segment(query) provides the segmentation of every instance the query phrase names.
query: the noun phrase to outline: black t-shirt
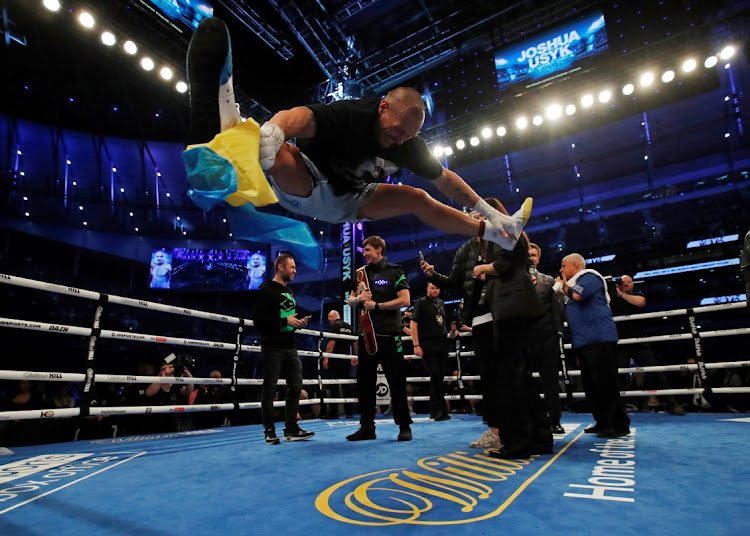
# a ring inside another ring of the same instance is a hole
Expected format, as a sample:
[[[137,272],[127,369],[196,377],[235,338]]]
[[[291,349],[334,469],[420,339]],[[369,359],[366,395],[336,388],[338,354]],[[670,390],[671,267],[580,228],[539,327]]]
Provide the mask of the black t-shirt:
[[[379,98],[336,101],[328,105],[320,104],[308,105],[314,114],[316,132],[313,138],[297,138],[298,147],[318,168],[328,179],[336,195],[361,191],[368,183],[383,182],[386,177],[404,167],[416,175],[431,180],[437,179],[442,173],[442,166],[430,151],[422,138],[415,137],[402,144],[384,148],[378,144],[376,134]]]
[[[443,300],[438,298],[433,300],[429,297],[423,297],[416,302],[412,316],[412,320],[418,324],[418,337],[420,342],[425,340],[436,339],[446,340],[446,314]]]
[[[399,291],[410,288],[403,269],[400,265],[388,263],[385,258],[376,263],[368,264],[365,268],[373,301],[381,303],[396,299]],[[401,312],[397,310],[389,310],[369,311],[376,335],[401,335]],[[355,280],[353,290],[356,295],[357,289]]]
[[[335,334],[353,335],[354,333],[352,326],[341,319],[337,319],[330,324],[328,331]],[[350,354],[350,348],[353,341],[335,338],[337,339],[330,339],[335,341],[335,345],[332,353],[343,354]]]
[[[615,292],[615,296],[610,296],[611,300],[610,305],[613,316],[619,316],[639,314],[646,312],[644,308],[633,305],[626,301]],[[642,324],[643,320],[632,320],[630,321],[620,321],[616,322],[619,338],[633,338],[642,335],[643,331]],[[640,296],[645,298],[645,295],[641,292],[633,290],[629,294],[633,296]]]

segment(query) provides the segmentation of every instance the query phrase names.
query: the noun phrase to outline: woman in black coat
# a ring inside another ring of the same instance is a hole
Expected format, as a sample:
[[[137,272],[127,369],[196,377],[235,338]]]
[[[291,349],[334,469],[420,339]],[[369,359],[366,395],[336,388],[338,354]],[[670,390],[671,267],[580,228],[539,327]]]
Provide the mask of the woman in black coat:
[[[552,454],[553,440],[545,409],[539,394],[539,389],[532,377],[531,360],[528,354],[530,331],[531,325],[544,314],[528,271],[533,266],[528,254],[528,239],[524,233],[512,251],[500,250],[491,264],[478,265],[474,270],[474,277],[487,277],[487,297],[493,320],[494,347],[496,355],[490,381],[497,394],[495,413],[498,419],[500,436],[503,446],[500,450],[489,451],[491,456],[501,458],[527,458],[534,454]]]

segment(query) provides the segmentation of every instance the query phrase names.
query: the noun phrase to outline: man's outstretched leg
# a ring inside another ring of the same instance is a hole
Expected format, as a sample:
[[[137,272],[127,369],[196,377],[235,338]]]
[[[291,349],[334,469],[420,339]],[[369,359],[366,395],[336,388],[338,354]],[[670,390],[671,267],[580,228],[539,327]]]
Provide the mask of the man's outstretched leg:
[[[226,25],[219,18],[213,17],[202,20],[190,41],[187,59],[187,71],[190,96],[190,144],[208,143],[219,133],[239,124],[241,120],[234,97],[232,70],[231,40]]]
[[[517,242],[517,237],[510,234],[504,235],[501,230],[489,223],[472,218],[465,213],[439,202],[422,189],[401,185],[379,184],[372,195],[359,210],[358,218],[377,220],[412,214],[428,225],[439,230],[471,236],[477,236],[496,243],[506,250],[512,250]],[[521,231],[528,220],[528,214],[524,220],[523,213],[525,209],[530,215],[530,207],[525,205],[512,216],[508,216],[487,205],[490,211],[500,214],[505,218],[512,218],[515,226],[520,224]],[[531,198],[528,198],[526,203],[531,204]]]

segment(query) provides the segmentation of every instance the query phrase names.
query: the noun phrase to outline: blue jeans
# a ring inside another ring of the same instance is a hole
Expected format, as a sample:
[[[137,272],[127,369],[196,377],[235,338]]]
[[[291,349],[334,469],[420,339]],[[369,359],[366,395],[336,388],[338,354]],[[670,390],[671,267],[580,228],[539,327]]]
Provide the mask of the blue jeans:
[[[283,373],[287,383],[286,396],[285,418],[287,431],[294,431],[298,429],[297,416],[299,405],[299,400],[302,387],[302,365],[296,349],[262,348],[263,375],[264,379],[262,387],[261,407],[262,421],[265,430],[274,429],[273,402],[280,373]]]

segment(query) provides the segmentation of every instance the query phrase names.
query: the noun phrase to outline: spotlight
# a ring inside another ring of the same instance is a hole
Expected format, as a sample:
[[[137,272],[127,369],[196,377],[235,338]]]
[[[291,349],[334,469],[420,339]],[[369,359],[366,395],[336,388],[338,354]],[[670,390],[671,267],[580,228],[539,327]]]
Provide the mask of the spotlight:
[[[546,111],[546,115],[548,119],[553,120],[560,118],[562,114],[562,110],[560,106],[556,104],[554,104],[547,107]]]
[[[482,137],[486,139],[491,137],[492,133],[491,129],[488,127],[484,127],[481,132]]]
[[[43,3],[44,7],[51,11],[55,12],[59,10],[61,6],[59,0],[44,0]]]
[[[526,117],[519,117],[516,122],[517,128],[521,129],[525,129],[528,125],[528,121]]]
[[[573,115],[576,111],[576,106],[572,104],[568,104],[565,109],[565,113],[569,116]]]
[[[704,65],[707,68],[711,68],[715,66],[718,62],[718,60],[717,56],[711,55],[713,56],[710,56],[705,60]]]
[[[503,126],[501,126],[497,128],[496,132],[497,136],[502,137],[506,135],[507,131],[505,127]]]
[[[720,57],[722,60],[726,60],[730,58],[734,55],[735,51],[734,47],[730,46],[726,46],[720,53]]]
[[[667,83],[671,82],[675,78],[675,74],[674,71],[669,70],[664,73],[663,74],[661,78],[662,82]]]
[[[466,145],[464,141],[464,140],[461,139],[457,141],[456,144],[457,149],[462,150],[464,149]]]
[[[143,57],[140,63],[143,69],[149,71],[150,71],[154,69],[154,62],[148,57]]]
[[[470,145],[473,146],[478,146],[480,142],[479,138],[475,136],[470,139]]]
[[[121,193],[124,193],[125,191],[125,189],[121,187],[120,190]]]
[[[135,55],[136,54],[138,49],[136,45],[133,41],[128,40],[124,43],[123,48],[125,52],[131,55]]]
[[[625,95],[630,95],[634,92],[634,88],[635,89],[633,84],[627,84],[622,88],[622,93]]]
[[[78,20],[84,27],[88,28],[92,28],[95,23],[93,16],[86,11],[82,11],[79,15]]]
[[[71,163],[72,163],[70,159],[67,159],[66,162],[67,165],[71,165]]]
[[[640,79],[640,85],[644,87],[647,87],[653,83],[654,79],[654,77],[652,73],[648,72],[642,75]]]
[[[110,32],[106,31],[102,33],[101,38],[102,43],[107,46],[112,46],[116,43],[116,39],[115,36]]]
[[[608,90],[604,90],[606,91],[602,91],[599,95],[598,98],[601,103],[606,103],[610,101],[611,97],[612,96],[610,91]]]
[[[160,76],[165,80],[169,80],[173,77],[173,73],[171,69],[167,67],[163,67],[160,71]]]
[[[449,146],[444,148],[444,153],[447,156],[449,156],[453,154],[453,151],[451,147]]]
[[[182,81],[181,81],[176,84],[176,90],[181,93],[185,93],[187,91],[188,87],[186,83]]]
[[[591,94],[587,94],[582,97],[581,102],[582,106],[586,108],[587,108],[593,105],[594,99],[594,98]]]
[[[440,145],[438,145],[434,147],[433,151],[433,155],[437,157],[438,157],[442,156],[444,151],[442,146]]]
[[[541,115],[536,115],[533,119],[532,121],[535,126],[538,126],[542,124],[543,123],[543,119]]]
[[[696,61],[693,59],[688,59],[683,63],[682,68],[684,72],[689,72],[693,71],[696,67]]]

